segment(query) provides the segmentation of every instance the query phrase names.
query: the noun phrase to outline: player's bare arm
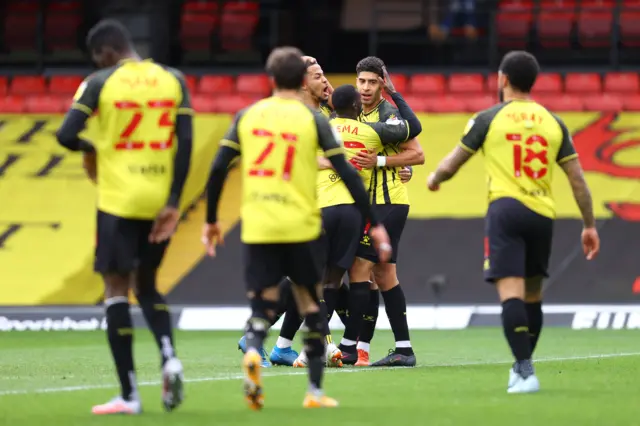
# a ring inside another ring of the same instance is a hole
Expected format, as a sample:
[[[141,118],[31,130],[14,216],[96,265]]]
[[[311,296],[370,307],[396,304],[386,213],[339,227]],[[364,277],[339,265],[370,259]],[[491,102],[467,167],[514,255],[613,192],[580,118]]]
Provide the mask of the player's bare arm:
[[[459,146],[456,146],[440,163],[436,171],[430,174],[427,183],[429,189],[433,191],[437,190],[440,184],[454,177],[461,167],[474,155],[467,151],[466,151]]]
[[[584,253],[588,260],[594,259],[599,252],[600,244],[598,233],[596,227],[596,222],[593,210],[593,204],[590,190],[584,176],[582,167],[577,157],[560,164],[563,170],[567,176],[571,186],[573,194],[582,216],[584,228],[582,234],[582,241]]]

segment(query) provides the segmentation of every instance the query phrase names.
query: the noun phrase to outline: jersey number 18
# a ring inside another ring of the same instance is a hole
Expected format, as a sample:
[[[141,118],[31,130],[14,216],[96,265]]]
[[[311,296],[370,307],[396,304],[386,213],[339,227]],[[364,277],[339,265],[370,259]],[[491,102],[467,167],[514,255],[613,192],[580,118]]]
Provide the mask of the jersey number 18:
[[[514,176],[518,178],[522,176],[523,171],[527,177],[534,179],[542,179],[548,172],[548,167],[543,167],[538,170],[534,170],[530,165],[533,160],[537,159],[546,166],[548,165],[548,143],[545,138],[539,135],[531,135],[522,143],[523,135],[518,133],[509,133],[505,135],[508,141],[513,142],[513,154]],[[532,149],[534,144],[539,144],[542,148],[538,150]]]

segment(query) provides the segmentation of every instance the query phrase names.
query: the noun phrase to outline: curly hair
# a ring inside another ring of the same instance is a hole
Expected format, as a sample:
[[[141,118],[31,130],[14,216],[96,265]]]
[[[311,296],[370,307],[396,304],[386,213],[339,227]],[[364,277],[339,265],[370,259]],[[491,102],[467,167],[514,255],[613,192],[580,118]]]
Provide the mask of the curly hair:
[[[371,72],[376,74],[381,77],[383,77],[383,72],[384,62],[380,58],[373,56],[369,56],[359,61],[356,67],[356,72],[358,75],[362,72]]]
[[[540,70],[539,64],[533,55],[525,51],[512,51],[505,55],[500,65],[499,70],[507,76],[512,87],[524,93],[529,93],[534,85]]]

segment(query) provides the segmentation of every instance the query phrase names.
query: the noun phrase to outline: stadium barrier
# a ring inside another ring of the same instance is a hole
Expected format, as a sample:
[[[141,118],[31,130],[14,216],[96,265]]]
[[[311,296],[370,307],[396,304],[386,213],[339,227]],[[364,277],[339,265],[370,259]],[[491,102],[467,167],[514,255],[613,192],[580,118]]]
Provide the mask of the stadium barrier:
[[[26,307],[12,308],[0,308],[0,331],[9,332],[34,331],[93,331],[107,328],[103,309],[99,307]],[[575,330],[588,329],[640,329],[640,305],[545,305],[543,309],[545,314],[545,326],[570,328]],[[501,326],[500,305],[492,305],[440,307],[422,305],[409,305],[407,311],[409,328],[413,330],[458,330],[476,327],[497,327]],[[195,331],[242,331],[251,311],[246,307],[214,306],[209,307],[172,307],[173,326],[178,330]],[[131,312],[135,328],[145,328],[146,324],[139,308],[134,307]],[[389,331],[390,326],[383,308],[381,307],[376,328]],[[341,330],[345,328],[335,315],[330,324],[331,330]],[[279,330],[282,319],[272,328]]]

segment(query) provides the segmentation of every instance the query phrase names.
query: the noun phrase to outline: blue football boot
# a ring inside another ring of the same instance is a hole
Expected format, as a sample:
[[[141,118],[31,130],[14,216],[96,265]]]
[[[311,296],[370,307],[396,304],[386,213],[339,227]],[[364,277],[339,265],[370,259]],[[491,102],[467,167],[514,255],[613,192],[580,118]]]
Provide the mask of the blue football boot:
[[[264,348],[260,348],[259,352],[262,358],[262,362],[261,366],[264,368],[267,368],[272,366],[270,362],[267,359],[267,354]],[[238,349],[242,351],[243,354],[246,353],[246,337],[244,336],[239,340],[238,345]]]
[[[272,350],[269,358],[272,364],[274,365],[289,366],[293,366],[293,364],[299,355],[297,352],[290,347],[286,348],[278,348],[276,345]]]

